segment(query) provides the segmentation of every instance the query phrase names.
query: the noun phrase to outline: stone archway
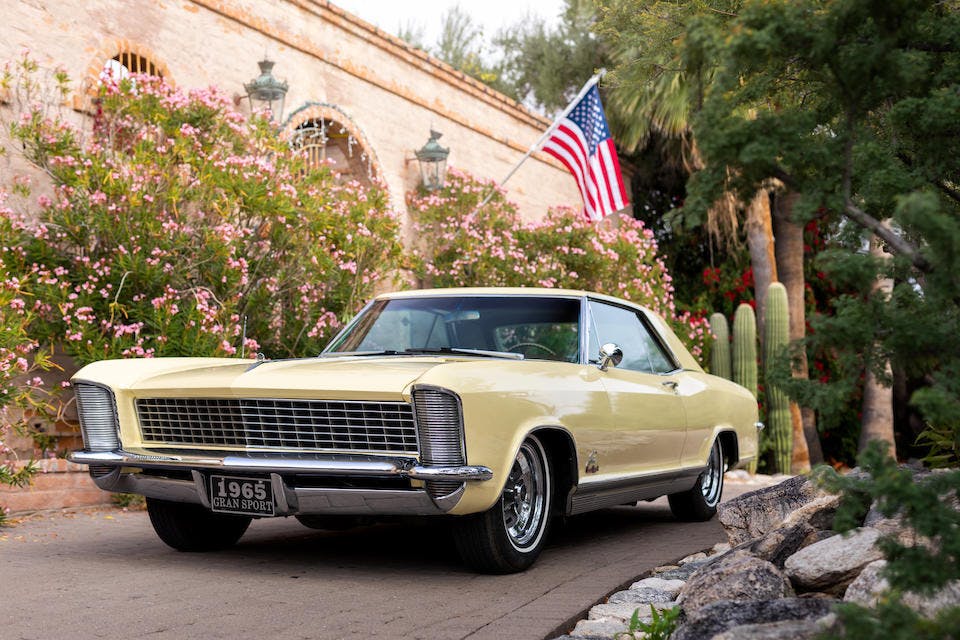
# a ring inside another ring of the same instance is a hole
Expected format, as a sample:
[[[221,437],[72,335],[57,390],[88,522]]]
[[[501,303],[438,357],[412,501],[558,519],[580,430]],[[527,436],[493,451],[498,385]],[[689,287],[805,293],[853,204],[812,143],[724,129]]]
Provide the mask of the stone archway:
[[[382,174],[379,161],[363,132],[342,109],[334,105],[323,103],[308,103],[292,112],[287,118],[283,128],[283,134],[289,141],[292,148],[304,151],[310,166],[318,167],[326,163],[346,182],[355,180],[367,186],[378,180]]]

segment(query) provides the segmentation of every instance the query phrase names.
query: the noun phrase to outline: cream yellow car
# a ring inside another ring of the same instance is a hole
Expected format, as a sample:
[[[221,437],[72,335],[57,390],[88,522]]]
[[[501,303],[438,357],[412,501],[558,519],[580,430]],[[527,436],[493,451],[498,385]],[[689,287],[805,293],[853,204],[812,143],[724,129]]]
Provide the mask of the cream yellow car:
[[[421,290],[381,295],[368,304],[317,357],[286,360],[207,358],[173,358],[101,361],[82,368],[73,379],[85,448],[70,455],[71,461],[88,464],[92,478],[101,489],[145,495],[153,528],[165,543],[181,551],[215,550],[234,545],[254,518],[294,516],[308,526],[327,527],[345,517],[411,515],[448,517],[462,559],[480,572],[507,573],[529,568],[542,550],[552,518],[668,495],[674,515],[684,519],[711,519],[721,497],[724,469],[745,464],[757,455],[757,405],[750,393],[732,382],[706,374],[662,319],[641,306],[603,295],[573,290],[492,288]]]

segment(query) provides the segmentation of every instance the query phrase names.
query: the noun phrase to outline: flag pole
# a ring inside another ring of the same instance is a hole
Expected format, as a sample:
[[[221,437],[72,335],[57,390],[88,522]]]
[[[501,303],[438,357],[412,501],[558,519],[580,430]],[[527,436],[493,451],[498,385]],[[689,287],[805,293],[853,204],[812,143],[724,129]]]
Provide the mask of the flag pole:
[[[550,126],[511,169],[500,183],[495,185],[479,205],[472,211],[471,216],[488,203],[496,192],[498,186],[503,186],[514,174],[519,168],[550,136],[560,123],[582,99],[591,88],[600,82],[607,72],[606,68],[601,68],[595,75],[588,80],[577,95],[555,119]]]

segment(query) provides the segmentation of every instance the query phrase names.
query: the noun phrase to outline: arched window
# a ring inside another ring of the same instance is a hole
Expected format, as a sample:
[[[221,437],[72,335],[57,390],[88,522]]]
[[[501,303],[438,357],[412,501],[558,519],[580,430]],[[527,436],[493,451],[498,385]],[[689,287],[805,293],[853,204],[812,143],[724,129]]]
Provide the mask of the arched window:
[[[290,140],[291,147],[303,153],[309,168],[318,168],[326,164],[341,176],[341,180],[346,181],[356,180],[363,184],[369,185],[375,177],[373,160],[361,144],[341,122],[325,117],[318,117],[305,120],[293,130]]]
[[[144,56],[130,51],[123,51],[106,62],[103,69],[117,80],[127,77],[132,74],[144,74],[159,77],[164,76],[156,64]]]

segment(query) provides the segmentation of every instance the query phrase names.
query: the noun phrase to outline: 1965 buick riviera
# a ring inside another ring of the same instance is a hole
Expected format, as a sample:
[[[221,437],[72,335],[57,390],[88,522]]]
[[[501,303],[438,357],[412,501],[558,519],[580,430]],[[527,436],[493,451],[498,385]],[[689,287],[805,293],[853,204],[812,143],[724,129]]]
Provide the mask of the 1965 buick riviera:
[[[235,544],[254,518],[294,515],[307,526],[327,527],[333,516],[447,515],[463,560],[478,570],[503,573],[524,570],[539,556],[552,518],[667,495],[674,514],[683,519],[711,519],[720,499],[725,468],[742,465],[757,454],[757,405],[749,391],[705,373],[659,316],[629,302],[582,291],[507,288],[422,290],[377,296],[317,357],[278,361],[217,358],[182,358],[102,361],[84,367],[73,379],[85,448],[72,454],[71,461],[88,464],[92,478],[103,490],[144,494],[153,528],[166,544],[183,551],[215,550]]]

